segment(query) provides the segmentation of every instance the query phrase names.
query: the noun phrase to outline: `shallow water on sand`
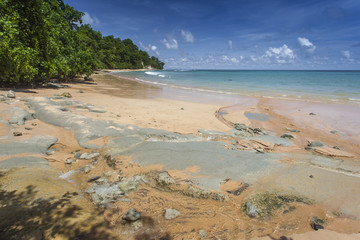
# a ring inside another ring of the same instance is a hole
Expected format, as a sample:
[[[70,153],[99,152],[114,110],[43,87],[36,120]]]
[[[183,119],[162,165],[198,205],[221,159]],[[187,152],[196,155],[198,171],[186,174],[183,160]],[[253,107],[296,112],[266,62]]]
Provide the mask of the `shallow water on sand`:
[[[260,121],[264,122],[270,119],[272,117],[266,114],[258,113],[245,112],[244,115],[249,119]]]
[[[360,71],[280,71],[238,70],[171,70],[153,71],[119,72],[114,72],[113,74],[130,77],[142,82],[158,86],[164,86],[188,90],[192,90],[200,92],[215,93],[226,95],[234,95],[261,96],[270,98],[299,99],[309,99],[317,101],[336,102],[347,102],[356,104],[360,104],[360,100],[359,96],[360,90]]]

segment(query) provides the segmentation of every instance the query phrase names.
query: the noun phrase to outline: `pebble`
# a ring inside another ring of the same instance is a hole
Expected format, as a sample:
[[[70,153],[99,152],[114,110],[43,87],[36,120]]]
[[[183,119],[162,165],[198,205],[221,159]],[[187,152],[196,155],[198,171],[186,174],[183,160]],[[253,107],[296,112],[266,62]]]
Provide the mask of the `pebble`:
[[[202,229],[200,230],[199,230],[198,234],[200,237],[204,237],[204,238],[208,236],[206,231]]]
[[[254,128],[253,131],[255,134],[263,135],[267,135],[267,133],[264,129],[260,128]]]
[[[298,133],[301,131],[297,129],[292,129],[286,128],[286,130],[290,132],[294,132]]]
[[[22,136],[22,133],[20,132],[15,132],[17,131],[13,132],[13,135],[16,136]]]
[[[80,159],[84,159],[89,160],[96,157],[100,155],[99,153],[90,153],[92,154],[87,153],[83,153],[82,155],[81,153]]]
[[[95,184],[102,185],[104,184],[107,183],[107,180],[103,178],[101,178],[94,181],[97,183]]]
[[[16,97],[14,91],[10,90],[6,93],[6,97],[11,98],[15,98]]]
[[[70,158],[67,159],[63,162],[66,164],[72,164],[73,162],[74,161]]]
[[[161,185],[168,185],[173,184],[175,183],[174,179],[171,178],[167,172],[163,172],[158,175],[157,182]]]
[[[87,165],[84,167],[84,172],[87,173],[89,173],[91,170],[92,169],[91,166]]]
[[[93,176],[95,177],[91,177],[88,181],[88,182],[92,182],[97,180],[101,178],[101,176]]]
[[[133,222],[138,220],[141,219],[141,214],[135,210],[133,209],[129,209],[126,214],[125,213],[122,217],[123,220]]]
[[[174,209],[166,209],[164,217],[166,218],[164,219],[170,220],[175,218],[179,216],[180,214],[180,212]]]
[[[324,224],[324,220],[321,219],[315,216],[311,218],[310,222],[310,226],[316,231],[320,229],[324,229],[324,226],[321,224]]]
[[[25,127],[25,130],[31,130],[33,129],[29,127]]]
[[[314,141],[308,144],[309,147],[324,147],[325,145],[325,144],[318,140]]]
[[[266,153],[263,151],[265,150],[261,148],[257,148],[255,149],[257,153]]]
[[[48,149],[46,152],[46,153],[48,156],[51,155],[55,154],[56,150],[54,149]]]
[[[69,92],[65,92],[60,95],[60,96],[68,98],[72,98],[72,96]]]
[[[296,137],[291,134],[284,134],[280,137],[282,138],[291,139],[296,139],[294,138]]]
[[[316,114],[311,112],[311,113],[308,114],[310,115],[316,115]]]
[[[251,217],[255,217],[259,215],[258,214],[260,213],[260,211],[255,205],[250,202],[247,202],[246,205],[246,211],[247,215]]]

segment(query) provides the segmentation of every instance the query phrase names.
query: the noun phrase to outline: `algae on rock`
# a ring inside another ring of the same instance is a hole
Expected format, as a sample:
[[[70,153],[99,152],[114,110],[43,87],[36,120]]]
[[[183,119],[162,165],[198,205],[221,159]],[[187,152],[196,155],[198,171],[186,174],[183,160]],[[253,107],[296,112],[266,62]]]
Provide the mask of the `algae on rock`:
[[[263,219],[269,218],[273,215],[275,211],[282,208],[286,208],[289,204],[294,203],[298,203],[311,204],[312,201],[304,197],[298,195],[290,194],[282,194],[271,192],[266,192],[264,193],[259,193],[249,198],[243,205],[243,210],[248,216],[256,218]]]

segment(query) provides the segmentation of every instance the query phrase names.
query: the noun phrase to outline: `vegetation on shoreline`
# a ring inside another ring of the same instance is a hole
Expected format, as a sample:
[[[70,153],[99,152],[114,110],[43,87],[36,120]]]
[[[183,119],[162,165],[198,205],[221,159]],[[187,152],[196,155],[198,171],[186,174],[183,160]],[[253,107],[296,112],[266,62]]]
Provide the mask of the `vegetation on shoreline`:
[[[102,36],[101,32],[93,30],[89,24],[82,24],[83,13],[66,4],[61,0],[0,0],[0,85],[37,84],[52,79],[63,79],[72,78],[83,73],[89,76],[96,68],[131,69],[148,68],[163,69],[164,63],[155,57],[150,57],[147,52],[141,50],[129,39],[121,40],[112,36]]]

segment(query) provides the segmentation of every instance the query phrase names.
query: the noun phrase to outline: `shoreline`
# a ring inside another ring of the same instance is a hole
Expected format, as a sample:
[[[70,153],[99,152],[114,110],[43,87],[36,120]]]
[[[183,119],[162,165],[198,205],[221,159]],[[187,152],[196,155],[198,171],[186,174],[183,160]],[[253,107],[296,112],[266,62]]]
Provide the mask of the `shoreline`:
[[[73,170],[85,168],[91,161],[77,160],[73,154],[95,151],[101,153],[97,165],[91,165],[90,173],[79,172],[62,181],[74,181],[76,191],[84,192],[91,184],[86,181],[91,177],[101,176],[103,183],[98,186],[105,186],[122,171],[123,183],[138,175],[152,182],[152,175],[165,170],[177,184],[170,185],[168,191],[161,190],[165,186],[152,188],[150,184],[139,183],[139,188],[126,196],[129,202],[123,201],[112,203],[105,210],[105,217],[111,224],[109,231],[127,231],[133,236],[153,228],[144,220],[140,229],[134,230],[134,224],[122,225],[116,221],[131,207],[154,219],[156,224],[154,236],[162,237],[165,230],[176,239],[183,237],[197,238],[197,231],[205,229],[210,236],[224,237],[235,236],[246,239],[268,235],[275,237],[291,236],[295,233],[303,234],[312,230],[308,222],[310,217],[317,216],[327,220],[326,231],[319,231],[311,239],[318,239],[332,231],[355,233],[360,231],[358,221],[346,217],[355,209],[360,194],[357,190],[358,179],[356,171],[360,154],[356,136],[328,133],[332,126],[323,127],[323,115],[321,107],[317,107],[316,115],[309,115],[308,105],[294,107],[288,103],[252,98],[240,98],[237,106],[221,108],[227,105],[229,99],[215,100],[208,96],[194,101],[199,95],[190,96],[183,92],[179,99],[166,99],[164,95],[174,96],[174,92],[164,94],[164,90],[139,84],[128,80],[111,80],[108,75],[93,74],[94,81],[69,84],[70,88],[35,89],[31,92],[15,91],[22,99],[8,100],[1,107],[0,112],[14,106],[18,106],[34,113],[39,119],[27,120],[23,126],[4,126],[3,137],[15,130],[23,132],[23,137],[5,137],[6,141],[22,142],[35,136],[47,134],[57,137],[58,141],[53,147],[57,153],[46,158],[50,165],[67,177]],[[256,192],[277,191],[274,187],[286,192],[292,192],[291,188],[317,201],[312,205],[294,203],[295,210],[285,214],[277,211],[271,219],[261,220],[247,216],[242,209],[242,204]],[[190,180],[211,186],[215,186],[229,177],[235,182],[227,181],[231,186],[220,184],[222,189],[243,188],[239,196],[222,191],[230,200],[223,202],[188,197],[179,194]],[[336,143],[347,144],[342,150],[355,156],[329,158],[303,149],[310,139],[324,141],[326,145],[332,146]],[[256,133],[251,139],[234,133],[249,134],[232,128],[235,123],[244,124],[252,129],[261,128],[273,132],[263,136]],[[12,187],[12,180],[24,176],[21,170],[11,170],[2,177]],[[169,221],[163,219],[163,210],[173,208],[182,212],[179,217]],[[116,171],[108,167],[103,157],[115,153]],[[223,117],[233,124],[227,127],[214,116],[219,109]],[[55,99],[54,95],[69,91],[75,100],[63,98]],[[279,138],[284,133],[293,134],[297,139],[289,140]],[[30,96],[29,109],[20,100]],[[0,162],[12,159],[10,155],[0,156]],[[86,197],[86,211],[94,211]],[[272,141],[293,144],[286,146],[271,144]],[[284,128],[299,128],[300,132],[289,132]],[[336,196],[347,196],[350,190],[352,199],[343,199]],[[16,157],[31,156],[27,153],[12,155]],[[44,180],[38,179],[35,185],[42,186]],[[35,157],[45,158],[43,153],[35,153]],[[72,164],[63,163],[68,158],[74,160]],[[28,184],[34,180],[27,177],[23,180]],[[110,215],[111,209],[117,209],[116,215]],[[356,176],[351,178],[349,171],[353,171]],[[154,149],[162,154],[152,155]],[[246,145],[249,150],[237,149]],[[261,144],[264,153],[258,153]],[[101,137],[91,137],[90,132]],[[278,228],[279,224],[284,225],[284,229]],[[117,85],[113,85],[115,81],[122,81]],[[96,126],[106,126],[102,130]],[[124,152],[124,144],[129,145]],[[65,121],[58,120],[62,115]],[[333,183],[339,186],[332,189]],[[265,220],[267,226],[262,230]],[[43,96],[52,98],[52,102]],[[261,164],[268,167],[262,169]],[[310,167],[315,164],[318,168]]]
[[[121,78],[125,78],[134,81],[142,83],[150,86],[166,88],[168,92],[169,91],[175,91],[193,92],[194,95],[198,94],[201,95],[205,94],[212,95],[217,95],[222,96],[225,98],[232,98],[234,99],[243,97],[254,98],[260,98],[280,100],[291,101],[295,101],[315,103],[341,104],[350,105],[355,107],[359,107],[359,99],[347,98],[344,99],[340,98],[329,98],[329,96],[322,96],[320,97],[315,95],[303,96],[299,96],[293,93],[293,95],[289,95],[289,93],[279,93],[272,95],[268,92],[263,92],[255,91],[251,90],[251,93],[241,92],[227,92],[224,90],[204,89],[200,87],[195,87],[179,85],[174,85],[166,83],[140,79],[133,77],[124,75],[114,74],[113,75],[111,71],[110,74]],[[157,70],[139,70],[142,71],[159,71]],[[158,70],[161,71],[167,71],[165,70]],[[122,71],[118,71],[119,73]]]

